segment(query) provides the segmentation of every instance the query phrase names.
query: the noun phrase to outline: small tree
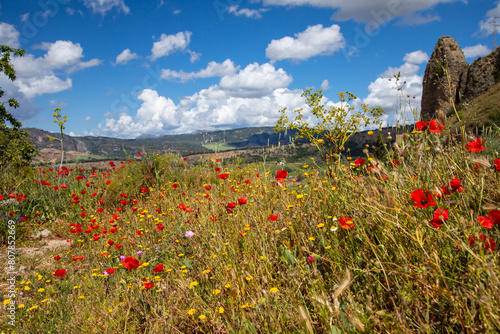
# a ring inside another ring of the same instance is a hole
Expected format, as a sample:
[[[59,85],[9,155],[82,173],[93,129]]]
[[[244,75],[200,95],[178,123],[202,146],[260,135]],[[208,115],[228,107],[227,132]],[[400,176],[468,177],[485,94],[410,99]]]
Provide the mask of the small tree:
[[[334,177],[335,164],[339,161],[341,155],[341,151],[345,149],[345,144],[350,137],[364,126],[365,127],[371,124],[381,124],[381,117],[384,112],[382,108],[378,107],[369,109],[367,104],[361,104],[361,110],[357,111],[350,103],[358,98],[350,92],[342,92],[338,93],[340,103],[339,107],[332,106],[328,108],[322,103],[323,97],[322,90],[318,89],[314,94],[311,89],[307,89],[302,94],[313,116],[317,118],[318,123],[313,127],[303,120],[304,116],[301,109],[295,110],[295,120],[290,120],[286,113],[286,108],[280,110],[281,116],[274,128],[276,132],[283,131],[289,129],[298,131],[294,134],[294,140],[304,139],[308,140],[316,146],[327,166],[330,177]]]
[[[15,109],[20,107],[19,103],[13,97],[6,101],[0,100],[0,172],[4,181],[6,172],[17,172],[18,169],[23,168],[29,165],[34,155],[37,151],[32,144],[26,131],[20,129],[22,125],[7,109],[5,105]],[[13,82],[16,78],[16,74],[10,59],[11,54],[21,57],[25,54],[25,50],[9,48],[8,46],[0,45],[0,75],[3,71],[7,77]],[[5,92],[0,88],[0,99],[4,96]]]

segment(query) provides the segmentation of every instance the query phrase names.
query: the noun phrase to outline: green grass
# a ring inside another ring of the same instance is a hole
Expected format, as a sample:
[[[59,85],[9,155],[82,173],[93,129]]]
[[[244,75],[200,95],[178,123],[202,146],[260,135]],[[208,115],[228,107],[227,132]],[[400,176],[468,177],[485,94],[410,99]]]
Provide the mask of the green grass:
[[[226,151],[231,150],[238,149],[238,148],[226,143],[209,143],[202,145],[202,146],[208,149],[216,151]]]

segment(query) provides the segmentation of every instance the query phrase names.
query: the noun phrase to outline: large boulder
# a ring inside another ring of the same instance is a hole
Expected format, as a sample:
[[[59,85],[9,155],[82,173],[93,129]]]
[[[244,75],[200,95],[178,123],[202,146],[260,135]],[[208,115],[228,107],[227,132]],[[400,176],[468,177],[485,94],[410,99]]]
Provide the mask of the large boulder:
[[[448,36],[439,39],[435,47],[429,62],[426,67],[425,74],[423,80],[423,86],[421,108],[421,119],[427,121],[435,118],[436,111],[440,109],[446,111],[451,107],[450,96],[450,89],[447,76],[441,67],[446,66],[451,85],[451,94],[454,100],[458,102],[465,92],[465,85],[467,78],[468,64],[466,61],[463,53],[455,39]]]
[[[477,59],[469,66],[467,77],[467,82],[463,98],[464,102],[469,102],[487,91],[499,81],[500,77],[500,50],[497,49],[488,55]]]

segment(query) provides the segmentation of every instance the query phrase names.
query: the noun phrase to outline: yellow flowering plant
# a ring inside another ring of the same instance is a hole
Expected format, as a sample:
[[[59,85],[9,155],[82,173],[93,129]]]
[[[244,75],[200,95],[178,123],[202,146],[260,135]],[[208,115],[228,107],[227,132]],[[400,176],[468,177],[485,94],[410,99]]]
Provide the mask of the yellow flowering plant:
[[[341,155],[341,151],[345,149],[345,144],[349,138],[363,127],[373,124],[380,125],[382,116],[384,112],[381,107],[377,107],[369,109],[367,104],[362,104],[357,112],[352,104],[357,98],[355,95],[347,91],[338,93],[340,106],[331,105],[327,107],[324,103],[324,98],[321,88],[312,93],[312,89],[306,89],[302,95],[310,109],[311,114],[317,119],[317,124],[313,126],[303,120],[304,116],[302,108],[293,111],[295,117],[292,121],[286,113],[287,107],[279,111],[281,115],[274,128],[276,132],[291,130],[296,130],[293,136],[294,141],[302,139],[310,141],[319,151],[328,168],[329,177],[334,177],[335,162],[339,160]]]
[[[51,115],[54,117],[53,122],[58,124],[59,128],[60,128],[61,138],[55,138],[51,136],[49,138],[50,141],[57,140],[61,143],[61,158],[60,167],[62,167],[64,158],[64,151],[63,140],[64,132],[65,128],[63,124],[67,122],[67,115],[61,115],[60,111],[62,110],[59,107],[54,109],[54,113]]]

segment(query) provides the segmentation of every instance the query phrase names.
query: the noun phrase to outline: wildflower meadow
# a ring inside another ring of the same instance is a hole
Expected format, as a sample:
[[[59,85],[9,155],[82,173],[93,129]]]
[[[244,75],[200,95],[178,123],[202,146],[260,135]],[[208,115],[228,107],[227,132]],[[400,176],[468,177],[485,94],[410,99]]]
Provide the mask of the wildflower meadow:
[[[105,169],[83,169],[76,166],[39,166],[32,172],[17,170],[10,190],[1,195],[0,235],[3,259],[7,263],[10,235],[15,235],[15,293],[7,294],[8,284],[2,286],[3,303],[0,330],[27,333],[401,333],[425,332],[488,333],[500,331],[500,277],[499,258],[500,222],[500,150],[498,129],[487,129],[476,135],[451,131],[444,118],[416,123],[409,132],[395,133],[394,145],[384,145],[386,160],[375,159],[374,148],[367,144],[363,157],[350,157],[340,146],[329,151],[336,154],[328,157],[328,169],[309,159],[298,173],[292,174],[283,166],[220,159],[217,154],[207,154],[192,162],[179,155],[137,152],[126,161],[111,161]],[[336,140],[317,131],[308,141],[319,149]],[[30,237],[44,228],[52,233],[47,239]],[[50,241],[58,241],[57,247],[44,247]],[[9,324],[10,315],[15,314],[15,327]],[[377,129],[367,134],[377,136]],[[38,248],[29,254],[27,248]]]

